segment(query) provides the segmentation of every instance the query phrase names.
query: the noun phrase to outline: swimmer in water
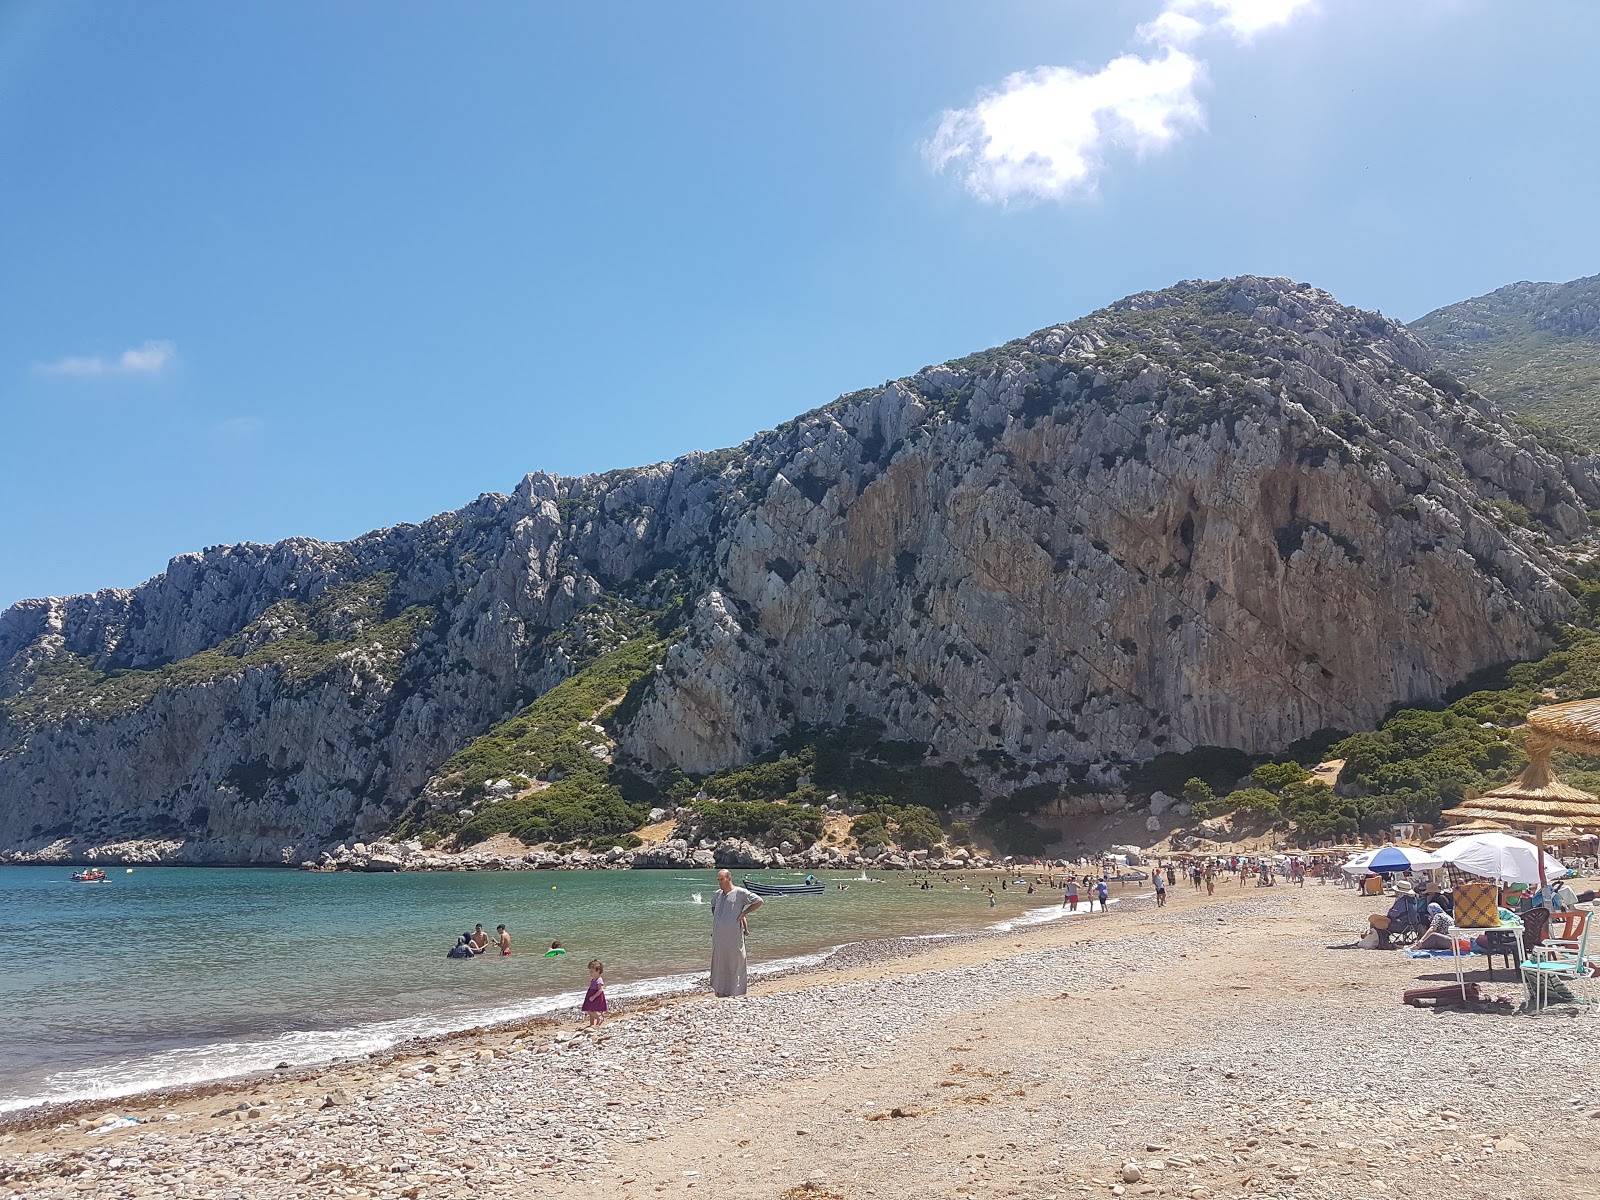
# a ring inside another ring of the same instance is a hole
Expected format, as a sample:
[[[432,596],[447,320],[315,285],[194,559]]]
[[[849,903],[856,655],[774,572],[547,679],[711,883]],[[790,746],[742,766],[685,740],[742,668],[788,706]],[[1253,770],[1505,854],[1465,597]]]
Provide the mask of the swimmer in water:
[[[511,938],[504,924],[497,925],[498,942],[501,956],[509,956],[511,953]]]

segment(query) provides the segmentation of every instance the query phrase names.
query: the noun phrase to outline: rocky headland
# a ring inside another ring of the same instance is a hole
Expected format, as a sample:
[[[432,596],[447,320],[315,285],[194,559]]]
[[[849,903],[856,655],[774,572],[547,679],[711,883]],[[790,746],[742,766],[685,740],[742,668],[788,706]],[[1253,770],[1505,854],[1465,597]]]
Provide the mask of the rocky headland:
[[[884,832],[788,827],[780,814],[731,836],[733,813],[673,850],[673,864],[778,854],[808,867],[873,852],[953,859],[934,821],[980,816],[989,802],[1035,787],[1099,812],[1125,802],[1131,765],[1209,745],[1265,755],[1327,730],[1365,730],[1396,703],[1432,699],[1484,667],[1541,654],[1575,603],[1561,581],[1588,553],[1600,478],[1594,458],[1532,434],[1438,366],[1432,349],[1405,326],[1289,280],[1244,278],[1138,294],[1090,316],[839,399],[732,449],[578,479],[538,473],[454,512],[347,541],[208,547],[135,589],[21,602],[0,615],[0,855],[4,860],[321,863],[358,844],[422,863],[505,831],[550,854],[646,865],[665,851],[634,838],[654,806],[680,804],[706,782],[706,799],[878,812]],[[867,729],[841,750],[828,731]]]

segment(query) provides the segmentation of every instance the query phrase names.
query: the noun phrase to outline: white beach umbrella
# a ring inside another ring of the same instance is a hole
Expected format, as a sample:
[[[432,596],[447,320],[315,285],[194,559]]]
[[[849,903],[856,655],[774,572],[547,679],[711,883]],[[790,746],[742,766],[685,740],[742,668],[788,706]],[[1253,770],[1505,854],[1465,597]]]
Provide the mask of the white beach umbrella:
[[[1540,854],[1533,843],[1506,833],[1486,832],[1455,840],[1438,851],[1439,858],[1463,871],[1502,882],[1523,883],[1540,883]],[[1543,857],[1543,869],[1546,876],[1558,878],[1567,873],[1564,863],[1546,853]]]
[[[1343,864],[1341,869],[1348,874],[1357,875],[1369,874],[1368,863],[1377,852],[1376,848],[1358,853]]]

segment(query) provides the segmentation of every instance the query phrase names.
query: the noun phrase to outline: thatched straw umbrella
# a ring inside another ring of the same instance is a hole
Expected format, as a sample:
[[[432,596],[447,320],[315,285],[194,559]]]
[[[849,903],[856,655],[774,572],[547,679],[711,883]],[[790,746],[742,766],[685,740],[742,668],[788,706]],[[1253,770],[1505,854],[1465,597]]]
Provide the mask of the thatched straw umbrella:
[[[1525,745],[1531,761],[1517,780],[1476,797],[1442,813],[1453,822],[1486,822],[1500,828],[1531,828],[1535,834],[1541,886],[1545,883],[1543,867],[1545,832],[1553,829],[1600,828],[1600,798],[1561,782],[1553,773],[1548,759],[1558,745],[1589,753],[1600,753],[1600,701],[1583,701],[1549,706],[1534,710],[1528,717],[1529,737]]]
[[[1581,754],[1600,755],[1600,699],[1591,699],[1539,707],[1528,714],[1527,725],[1530,733],[1550,743],[1556,748],[1564,748]]]

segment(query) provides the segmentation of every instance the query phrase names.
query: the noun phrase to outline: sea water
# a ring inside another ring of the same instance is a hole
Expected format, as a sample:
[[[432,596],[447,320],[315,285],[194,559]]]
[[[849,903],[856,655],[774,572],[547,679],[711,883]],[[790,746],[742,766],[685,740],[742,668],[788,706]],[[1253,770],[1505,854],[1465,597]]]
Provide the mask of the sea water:
[[[198,1082],[377,1051],[409,1038],[578,1007],[593,957],[604,961],[608,992],[616,1001],[703,985],[708,962],[713,871],[515,872],[359,874],[232,868],[108,868],[108,883],[73,883],[66,867],[2,867],[0,882],[0,1113],[55,1099],[109,1098],[159,1086]],[[883,936],[922,936],[971,927],[1006,927],[1060,916],[1059,893],[998,890],[994,909],[984,889],[936,880],[934,890],[922,892],[904,872],[877,877],[818,872],[830,889],[821,896],[771,898],[753,922],[748,949],[757,972],[820,959],[840,944]],[[491,934],[503,922],[513,936],[513,956],[448,961],[444,951],[478,922]],[[799,882],[799,873],[763,872],[771,882]],[[542,957],[555,938],[569,951],[563,958]]]

